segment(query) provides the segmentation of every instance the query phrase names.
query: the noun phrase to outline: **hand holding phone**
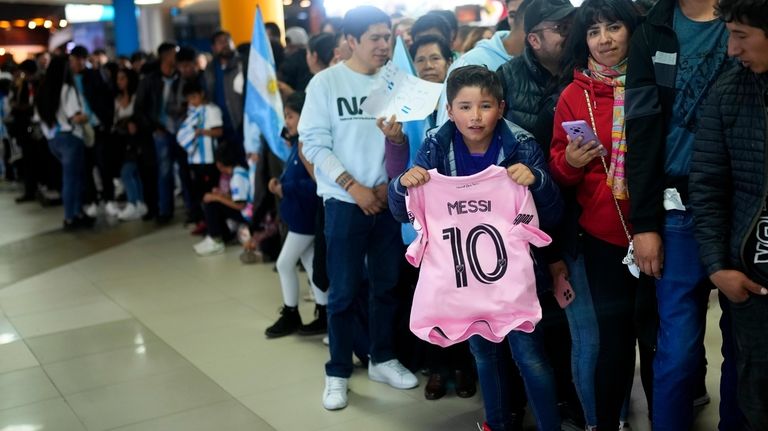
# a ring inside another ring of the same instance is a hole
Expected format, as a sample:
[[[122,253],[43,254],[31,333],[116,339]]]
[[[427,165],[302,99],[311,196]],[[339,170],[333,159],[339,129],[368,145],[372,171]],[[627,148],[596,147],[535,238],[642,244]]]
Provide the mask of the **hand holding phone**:
[[[575,293],[570,283],[564,274],[560,274],[554,281],[554,295],[556,300],[561,308],[564,309],[575,299]]]
[[[562,126],[571,140],[575,140],[580,137],[582,138],[579,147],[586,145],[590,145],[589,149],[599,148],[599,156],[605,156],[607,152],[590,126],[583,120],[577,120],[575,121],[562,122]]]

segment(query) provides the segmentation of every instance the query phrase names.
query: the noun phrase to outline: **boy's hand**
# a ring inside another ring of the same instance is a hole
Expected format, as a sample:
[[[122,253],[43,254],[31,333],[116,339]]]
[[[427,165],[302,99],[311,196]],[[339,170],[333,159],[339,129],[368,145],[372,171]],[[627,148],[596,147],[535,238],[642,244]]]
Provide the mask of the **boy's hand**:
[[[664,256],[663,243],[660,235],[656,232],[646,232],[642,233],[634,234],[633,238],[635,259],[642,272],[657,279],[661,279],[662,275]]]
[[[380,213],[386,206],[384,202],[378,198],[374,191],[374,189],[366,187],[356,182],[349,188],[348,192],[353,198],[365,215],[374,215]]]
[[[587,165],[594,159],[600,155],[601,146],[594,141],[591,141],[582,145],[583,137],[579,136],[573,141],[570,136],[567,136],[568,142],[565,153],[565,158],[567,163],[574,168],[581,168]]]
[[[742,272],[734,270],[721,270],[711,274],[710,279],[723,294],[733,303],[740,303],[746,301],[749,297],[750,292],[757,295],[764,295],[768,294],[768,290],[764,287],[752,281]]]
[[[201,136],[205,136],[205,129],[201,129],[199,128],[195,130],[195,136],[199,137]]]
[[[424,184],[430,180],[429,174],[427,170],[419,166],[414,166],[414,167],[405,172],[400,178],[400,184],[406,188],[415,187],[419,186]]]
[[[402,123],[397,122],[394,114],[388,120],[384,117],[381,117],[376,120],[376,124],[383,133],[387,139],[398,145],[403,144],[405,140],[405,136],[402,130]]]
[[[83,113],[76,113],[72,118],[72,122],[76,124],[83,124],[88,123],[89,119],[87,115]]]
[[[509,177],[515,182],[520,185],[524,186],[528,186],[532,185],[535,181],[535,177],[531,170],[528,167],[521,163],[517,163],[507,168],[507,172]]]

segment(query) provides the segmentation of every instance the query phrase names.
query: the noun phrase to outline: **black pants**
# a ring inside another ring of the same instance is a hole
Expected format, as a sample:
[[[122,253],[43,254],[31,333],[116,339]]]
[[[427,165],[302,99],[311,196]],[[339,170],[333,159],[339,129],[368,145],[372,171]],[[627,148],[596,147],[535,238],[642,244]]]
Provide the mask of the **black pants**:
[[[746,302],[738,303],[730,303],[735,338],[738,380],[737,386],[739,406],[746,419],[746,429],[750,431],[759,431],[768,430],[768,298],[751,294]]]
[[[634,326],[636,297],[638,282],[621,262],[626,253],[626,248],[609,244],[585,233],[584,238],[584,249],[585,265],[598,323],[600,348],[598,356],[595,389],[598,429],[614,429],[618,423],[627,389],[634,374],[635,354],[635,333]]]
[[[219,172],[214,164],[189,164],[189,170],[190,178],[189,187],[190,205],[189,213],[191,220],[198,221],[203,220],[202,200],[204,195],[209,192],[218,185],[219,176]]]
[[[225,220],[230,219],[240,222],[246,222],[239,210],[234,209],[218,202],[211,202],[203,205],[208,235],[215,239],[222,239],[226,241],[235,234],[229,230]]]

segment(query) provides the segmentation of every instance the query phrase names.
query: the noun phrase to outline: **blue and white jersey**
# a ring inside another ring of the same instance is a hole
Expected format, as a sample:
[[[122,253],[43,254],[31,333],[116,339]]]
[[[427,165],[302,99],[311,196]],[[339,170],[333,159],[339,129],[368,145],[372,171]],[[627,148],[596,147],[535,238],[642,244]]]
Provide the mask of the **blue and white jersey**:
[[[230,182],[230,191],[231,199],[235,202],[249,202],[252,200],[251,195],[251,187],[248,170],[240,166],[234,168]]]
[[[196,136],[196,130],[208,130],[223,126],[222,115],[220,108],[212,104],[206,104],[196,107],[189,107],[186,117],[177,134],[177,140],[179,144],[187,153],[189,164],[215,164],[214,151],[218,140],[209,136]]]

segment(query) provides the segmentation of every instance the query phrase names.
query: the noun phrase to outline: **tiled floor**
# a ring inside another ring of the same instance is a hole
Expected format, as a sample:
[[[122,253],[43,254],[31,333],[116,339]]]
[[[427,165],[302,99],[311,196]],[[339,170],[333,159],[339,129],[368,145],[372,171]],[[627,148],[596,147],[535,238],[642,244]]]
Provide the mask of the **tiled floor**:
[[[61,208],[43,210],[35,204],[15,206],[8,192],[0,194],[0,401],[0,431],[120,430],[124,431],[335,430],[473,430],[483,417],[479,396],[466,401],[450,395],[439,401],[425,401],[422,388],[402,392],[368,380],[365,371],[356,371],[351,381],[350,407],[340,412],[326,412],[320,404],[324,363],[328,355],[320,337],[266,340],[262,332],[276,317],[281,303],[278,280],[270,265],[242,266],[237,258],[238,250],[231,248],[223,255],[203,259],[195,257],[190,248],[194,241],[179,225],[156,230],[141,222],[74,235],[45,231],[58,228]],[[719,357],[717,321],[719,310],[714,301],[708,323],[709,387],[713,400],[699,415],[696,430],[715,430]],[[648,430],[645,402],[638,383],[633,394],[633,414],[630,420],[634,430]],[[311,317],[311,304],[301,304],[302,316]]]

